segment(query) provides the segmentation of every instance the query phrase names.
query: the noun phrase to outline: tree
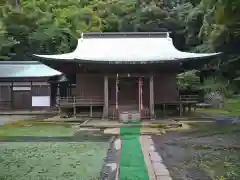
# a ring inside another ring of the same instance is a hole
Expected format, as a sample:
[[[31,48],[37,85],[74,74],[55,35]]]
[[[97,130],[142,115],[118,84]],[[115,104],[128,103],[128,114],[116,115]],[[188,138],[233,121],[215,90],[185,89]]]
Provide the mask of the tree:
[[[174,44],[179,50],[195,52],[212,52],[221,51],[225,53],[222,58],[212,59],[209,63],[218,68],[218,75],[226,78],[232,83],[234,78],[238,77],[240,74],[236,73],[240,64],[238,50],[240,43],[240,0],[175,0],[171,1],[165,0],[147,0],[143,1],[137,0],[53,0],[49,1],[45,0],[22,0],[21,5],[17,7],[10,1],[2,0],[0,3],[0,38],[1,42],[0,49],[1,56],[8,56],[20,60],[31,60],[31,54],[36,53],[46,53],[51,54],[71,52],[76,46],[77,40],[80,36],[81,32],[101,31],[105,32],[130,31],[162,31],[162,29],[168,29],[171,33]],[[194,68],[191,64],[189,68]]]

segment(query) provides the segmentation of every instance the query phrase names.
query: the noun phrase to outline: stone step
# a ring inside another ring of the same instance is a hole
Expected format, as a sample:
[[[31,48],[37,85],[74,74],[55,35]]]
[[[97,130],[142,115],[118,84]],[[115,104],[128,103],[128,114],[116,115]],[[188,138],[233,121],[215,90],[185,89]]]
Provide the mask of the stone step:
[[[140,113],[135,111],[136,112],[126,112],[120,113],[120,121],[126,122],[129,121],[139,121],[140,119]]]

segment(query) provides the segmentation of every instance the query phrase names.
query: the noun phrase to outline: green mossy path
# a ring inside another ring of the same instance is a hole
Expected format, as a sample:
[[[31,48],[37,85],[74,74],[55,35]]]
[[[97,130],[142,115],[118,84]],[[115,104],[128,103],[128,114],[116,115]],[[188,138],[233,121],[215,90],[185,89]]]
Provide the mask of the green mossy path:
[[[122,148],[120,162],[120,175],[119,173],[120,180],[149,180],[147,169],[142,151],[141,145],[139,141],[140,131],[140,126],[138,127],[121,127],[120,130],[120,135],[122,139]],[[128,122],[128,124],[140,124],[140,122]]]

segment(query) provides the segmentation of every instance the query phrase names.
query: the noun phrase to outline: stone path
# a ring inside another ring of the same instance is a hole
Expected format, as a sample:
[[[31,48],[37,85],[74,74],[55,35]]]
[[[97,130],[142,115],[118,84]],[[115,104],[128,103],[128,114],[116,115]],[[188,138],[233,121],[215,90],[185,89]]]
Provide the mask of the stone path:
[[[19,121],[20,120],[29,120],[33,118],[35,116],[20,115],[0,115],[0,125],[2,125],[6,123]]]
[[[56,112],[58,111],[50,110],[52,111],[46,110],[44,110],[40,111],[42,110],[37,111],[25,110],[18,110],[20,111],[15,110],[13,111],[0,111],[0,115],[7,115],[5,116],[10,115],[10,116],[13,115],[28,115],[26,116],[31,115],[43,115],[50,114],[50,115],[58,113]]]
[[[154,144],[150,136],[140,136],[140,141],[142,148],[142,149],[144,156],[145,162],[147,166],[149,177],[150,180],[172,180],[172,179],[166,166],[164,165],[163,160],[159,154],[159,153],[155,151],[155,149]]]

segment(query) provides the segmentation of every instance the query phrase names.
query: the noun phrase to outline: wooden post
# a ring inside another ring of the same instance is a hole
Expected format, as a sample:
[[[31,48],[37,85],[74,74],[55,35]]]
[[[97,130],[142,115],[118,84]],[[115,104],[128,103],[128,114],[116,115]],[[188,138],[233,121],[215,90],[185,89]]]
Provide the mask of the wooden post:
[[[58,112],[60,115],[61,113],[60,100],[60,98],[61,98],[60,95],[57,99]]]
[[[142,88],[143,84],[142,81],[142,77],[139,77],[138,80],[139,88],[138,86],[139,90],[138,88],[139,94],[139,111],[141,114],[143,107],[142,93]]]
[[[163,115],[165,118],[166,114],[166,104],[164,102],[163,107]]]
[[[191,103],[188,103],[188,113],[191,113]]]
[[[116,111],[118,111],[118,89],[119,91],[118,87],[119,81],[118,77],[118,73],[117,72],[116,81]]]
[[[13,111],[14,107],[14,100],[13,87],[13,80],[11,83],[11,108]]]
[[[31,100],[33,96],[32,85],[33,87],[32,83],[33,84],[31,80],[30,82],[30,88]],[[31,103],[31,111],[33,111],[33,107]]]
[[[150,118],[153,119],[155,115],[154,108],[154,81],[153,76],[150,76],[149,84],[150,86],[149,85],[150,93],[150,108],[149,106],[150,110]]]
[[[179,105],[180,107],[179,106],[180,116],[182,116],[183,112],[183,106],[181,100]]]
[[[92,120],[93,112],[93,108],[91,103],[90,108],[90,117]]]
[[[76,116],[76,99],[74,95],[73,99],[74,97],[73,102],[73,114],[75,118]]]
[[[104,109],[103,116],[104,118],[108,118],[109,103],[109,100],[108,95],[109,97],[108,92],[108,76],[104,76]]]

